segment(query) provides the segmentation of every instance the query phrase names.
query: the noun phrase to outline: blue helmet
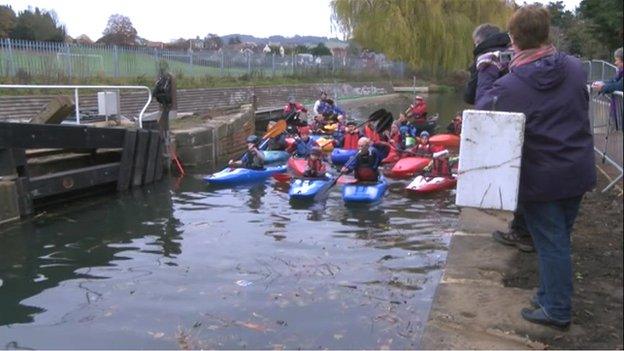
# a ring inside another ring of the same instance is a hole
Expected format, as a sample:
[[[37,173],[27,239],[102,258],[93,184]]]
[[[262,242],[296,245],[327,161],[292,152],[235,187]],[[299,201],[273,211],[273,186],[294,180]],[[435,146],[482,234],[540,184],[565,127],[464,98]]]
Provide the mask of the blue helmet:
[[[259,137],[255,135],[251,135],[246,138],[246,143],[248,143],[257,144],[259,141]]]
[[[425,131],[423,131],[420,133],[420,137],[422,138],[425,137],[429,138],[430,136],[429,132]]]

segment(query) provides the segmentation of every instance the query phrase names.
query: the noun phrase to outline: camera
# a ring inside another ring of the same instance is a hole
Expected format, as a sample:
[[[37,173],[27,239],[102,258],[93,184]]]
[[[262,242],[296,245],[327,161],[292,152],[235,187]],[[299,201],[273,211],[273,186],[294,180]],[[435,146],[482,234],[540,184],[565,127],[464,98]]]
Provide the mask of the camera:
[[[513,52],[511,51],[498,51],[494,53],[496,57],[498,57],[500,63],[507,63],[511,61],[513,57]]]

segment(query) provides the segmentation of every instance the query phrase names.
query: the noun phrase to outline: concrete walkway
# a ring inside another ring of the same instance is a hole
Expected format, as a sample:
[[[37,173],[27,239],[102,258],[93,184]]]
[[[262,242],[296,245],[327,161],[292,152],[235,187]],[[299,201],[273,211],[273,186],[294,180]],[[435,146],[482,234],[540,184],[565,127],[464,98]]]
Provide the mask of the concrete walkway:
[[[422,349],[542,349],[548,346],[535,340],[551,339],[553,333],[566,334],[523,321],[519,311],[529,305],[533,290],[508,287],[504,285],[505,276],[514,264],[518,255],[527,255],[512,247],[506,247],[495,242],[490,235],[493,229],[505,229],[511,214],[499,215],[489,215],[482,211],[470,209],[462,209],[463,229],[482,228],[480,232],[457,231],[452,238],[444,274],[438,287],[421,344]],[[566,333],[575,333],[575,325]]]

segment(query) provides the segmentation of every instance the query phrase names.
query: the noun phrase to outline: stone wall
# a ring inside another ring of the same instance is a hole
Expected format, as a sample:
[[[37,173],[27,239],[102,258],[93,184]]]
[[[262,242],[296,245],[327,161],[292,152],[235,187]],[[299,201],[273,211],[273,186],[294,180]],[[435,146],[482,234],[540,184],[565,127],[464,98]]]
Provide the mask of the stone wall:
[[[196,167],[197,166],[208,166],[213,167],[245,152],[245,140],[247,136],[255,133],[255,119],[253,106],[249,104],[241,106],[239,113],[226,116],[216,117],[199,126],[185,129],[173,129],[172,132],[177,153],[184,166]]]
[[[355,97],[388,94],[393,93],[393,86],[388,82],[357,82],[355,83],[342,83],[328,84],[324,83],[274,86],[254,86],[230,88],[178,89],[177,94],[178,113],[187,113],[202,114],[208,111],[218,109],[236,107],[253,102],[255,96],[256,107],[260,109],[283,106],[290,95],[294,96],[297,100],[308,103],[313,102],[317,99],[320,91],[325,90],[333,97],[340,99]],[[26,95],[24,96],[0,96],[0,120],[27,121],[35,115],[53,99],[55,95]],[[120,95],[121,113],[126,116],[137,117],[146,100],[146,92],[134,92],[122,91]],[[79,100],[81,111],[97,111],[97,98],[95,92],[89,94],[81,92]],[[159,107],[153,99],[146,112],[157,112]]]

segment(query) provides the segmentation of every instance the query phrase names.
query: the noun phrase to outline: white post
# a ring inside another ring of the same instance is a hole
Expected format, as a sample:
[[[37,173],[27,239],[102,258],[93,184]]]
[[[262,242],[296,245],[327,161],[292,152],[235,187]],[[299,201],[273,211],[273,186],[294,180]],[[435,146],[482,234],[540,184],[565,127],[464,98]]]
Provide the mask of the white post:
[[[80,114],[79,103],[79,99],[78,88],[75,88],[74,90],[75,104],[75,108],[76,118],[77,124],[80,124],[80,117],[79,112]]]

